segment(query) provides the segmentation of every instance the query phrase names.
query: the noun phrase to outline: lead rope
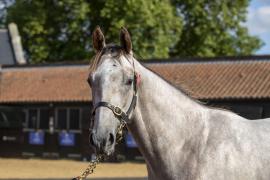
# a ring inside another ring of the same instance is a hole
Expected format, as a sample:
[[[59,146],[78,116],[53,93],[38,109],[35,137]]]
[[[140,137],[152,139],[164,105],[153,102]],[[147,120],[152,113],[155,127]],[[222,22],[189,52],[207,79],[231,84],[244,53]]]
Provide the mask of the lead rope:
[[[74,180],[84,180],[88,177],[87,176],[93,173],[95,168],[96,168],[97,164],[99,164],[102,159],[106,157],[106,155],[104,154],[98,154],[94,160],[92,160],[82,174],[83,175],[78,176],[78,177],[71,179]],[[118,126],[116,138],[116,144],[119,144],[123,138],[123,130],[126,125],[126,122],[122,120],[120,123],[120,125]]]

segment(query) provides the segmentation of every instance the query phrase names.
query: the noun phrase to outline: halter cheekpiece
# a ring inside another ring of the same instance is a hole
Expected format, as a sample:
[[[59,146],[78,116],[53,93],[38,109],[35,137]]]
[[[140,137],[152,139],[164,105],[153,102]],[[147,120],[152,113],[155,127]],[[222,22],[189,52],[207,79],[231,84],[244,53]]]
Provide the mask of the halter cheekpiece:
[[[121,122],[123,121],[126,123],[130,123],[130,118],[129,118],[132,111],[133,110],[135,109],[137,100],[137,87],[139,83],[138,83],[140,80],[140,76],[139,75],[135,73],[135,69],[134,62],[133,63],[134,77],[132,82],[133,84],[133,95],[132,100],[128,109],[126,112],[121,109],[121,108],[110,103],[109,102],[101,101],[96,104],[92,112],[92,118],[94,117],[96,110],[100,107],[106,107],[110,109],[118,120]]]

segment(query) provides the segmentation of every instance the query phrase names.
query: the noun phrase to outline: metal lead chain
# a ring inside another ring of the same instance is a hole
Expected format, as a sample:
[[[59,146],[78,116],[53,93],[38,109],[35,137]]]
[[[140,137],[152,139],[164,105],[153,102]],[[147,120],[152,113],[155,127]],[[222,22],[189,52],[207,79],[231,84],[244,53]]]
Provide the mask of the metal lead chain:
[[[119,144],[123,138],[123,130],[126,125],[126,122],[122,120],[120,123],[120,125],[118,127],[116,137],[116,144]]]
[[[101,160],[107,156],[104,154],[98,154],[96,157],[96,159],[92,160],[89,164],[85,170],[82,174],[82,175],[72,179],[73,180],[85,180],[89,174],[92,174],[98,163],[100,163]],[[121,121],[121,122],[117,129],[116,140],[116,144],[119,144],[123,138],[123,130],[126,125],[126,122],[125,121]]]
[[[95,168],[96,168],[96,166],[100,161],[103,157],[104,156],[102,153],[101,155],[97,155],[96,158],[97,159],[92,160],[89,164],[88,166],[82,174],[82,175],[72,179],[73,180],[84,180],[86,179],[88,175],[93,173]]]

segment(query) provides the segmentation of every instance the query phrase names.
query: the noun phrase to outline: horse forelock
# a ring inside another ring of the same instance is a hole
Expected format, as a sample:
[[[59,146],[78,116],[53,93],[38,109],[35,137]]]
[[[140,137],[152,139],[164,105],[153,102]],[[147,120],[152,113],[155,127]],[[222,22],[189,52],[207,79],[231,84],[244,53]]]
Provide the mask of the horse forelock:
[[[101,63],[102,62],[102,58],[101,57],[105,54],[111,53],[115,53],[114,58],[117,59],[121,59],[119,58],[122,54],[123,55],[126,57],[129,55],[125,51],[121,46],[113,44],[108,44],[107,46],[106,44],[106,48],[105,46],[101,51],[97,52],[95,56],[94,56],[90,62],[90,72],[94,72]]]

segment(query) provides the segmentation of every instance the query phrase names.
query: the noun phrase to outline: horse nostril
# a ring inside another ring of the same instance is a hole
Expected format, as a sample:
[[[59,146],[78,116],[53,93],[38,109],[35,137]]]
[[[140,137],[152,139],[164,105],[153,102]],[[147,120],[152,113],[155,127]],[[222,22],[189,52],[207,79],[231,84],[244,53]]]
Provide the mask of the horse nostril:
[[[109,135],[109,142],[111,146],[114,142],[114,136],[111,132]]]
[[[93,135],[94,136],[92,132],[90,135],[90,144],[94,146],[95,144],[94,145],[94,140],[93,137],[94,139]]]

